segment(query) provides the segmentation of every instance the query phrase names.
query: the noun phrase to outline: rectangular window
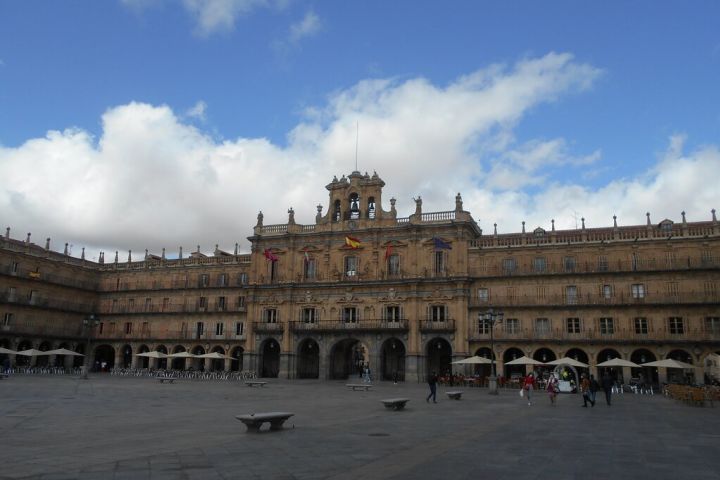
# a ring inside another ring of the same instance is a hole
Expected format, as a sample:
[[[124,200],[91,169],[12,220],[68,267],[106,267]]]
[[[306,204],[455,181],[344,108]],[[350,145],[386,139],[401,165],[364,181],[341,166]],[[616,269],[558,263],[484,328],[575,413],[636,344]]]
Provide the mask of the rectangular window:
[[[544,285],[538,285],[536,288],[536,296],[539,301],[542,301],[546,299],[547,293],[547,287]]]
[[[308,324],[315,323],[316,321],[316,309],[311,307],[307,307],[302,309],[302,320],[303,322]]]
[[[238,295],[236,304],[238,309],[242,309],[245,308],[246,303],[245,302],[245,296],[239,296]]]
[[[149,322],[143,322],[141,328],[141,330],[142,334],[147,335],[150,333],[150,329]]]
[[[566,286],[565,291],[566,302],[568,305],[572,305],[577,304],[577,287],[573,285],[568,285],[570,286]]]
[[[152,310],[152,299],[150,298],[146,298],[145,301],[145,311],[148,312]]]
[[[117,307],[118,303],[117,299],[113,299],[112,302],[111,309],[111,313],[113,313],[117,312]]]
[[[357,307],[344,307],[342,311],[342,318],[343,322],[348,323],[357,323],[358,319],[357,312]]]
[[[639,267],[641,262],[639,255],[637,253],[633,253],[631,257],[631,267],[633,271],[637,271]]]
[[[219,287],[223,287],[227,286],[227,274],[223,273],[218,276],[218,280],[217,284]]]
[[[478,316],[478,333],[481,335],[488,335],[490,334],[491,326],[490,322],[489,322],[484,319],[484,316],[481,312]]]
[[[240,272],[238,276],[238,284],[241,285],[246,285],[248,282],[248,274],[244,272]]]
[[[447,307],[444,305],[432,305],[430,308],[430,321],[442,322],[447,320]]]
[[[678,282],[667,282],[666,285],[666,291],[668,296],[673,297],[677,297],[679,294],[679,286]]]
[[[134,312],[135,308],[135,300],[133,299],[129,299],[128,304],[128,308],[130,312]]]
[[[634,320],[634,326],[635,334],[644,335],[648,334],[648,322],[647,318],[643,317],[636,317]]]
[[[481,303],[487,303],[489,300],[489,289],[487,288],[479,288],[478,291],[478,301]]]
[[[511,274],[515,272],[517,268],[517,264],[515,259],[513,258],[507,258],[502,260],[502,269],[504,274]]]
[[[116,323],[111,321],[109,329],[109,333],[110,335],[114,335],[116,331]]]
[[[126,322],[125,325],[125,334],[131,334],[132,332],[132,323],[130,322]]]
[[[347,256],[344,260],[344,269],[345,275],[349,277],[357,275],[358,265],[358,260],[356,256]]]
[[[203,310],[207,308],[207,297],[199,297],[198,308]]]
[[[269,309],[265,309],[263,313],[264,317],[264,322],[267,323],[277,323],[278,319],[278,314],[277,309],[271,308],[267,308]]]
[[[400,256],[396,254],[391,254],[388,258],[387,266],[388,274],[392,276],[396,276],[400,274]]]
[[[198,278],[198,286],[202,288],[203,287],[208,287],[209,285],[209,275],[207,274],[200,274]]]
[[[580,327],[580,318],[576,318],[572,317],[574,318],[567,318],[566,321],[566,329],[567,333],[573,334],[577,334],[581,332]]]
[[[170,308],[170,298],[166,297],[164,299],[163,297],[162,307],[163,311],[168,311]]]
[[[612,298],[613,294],[613,290],[612,285],[603,285],[602,288],[602,292],[601,292],[603,299],[607,300]]]
[[[271,261],[269,266],[270,270],[270,282],[273,283],[277,281],[278,279],[278,265],[279,261]]]
[[[19,267],[18,262],[12,262],[11,273],[16,274],[17,274]]]
[[[538,273],[542,273],[546,271],[546,259],[543,257],[536,257],[533,261],[533,266],[534,272]]]
[[[599,320],[600,329],[600,333],[604,335],[610,335],[614,334],[614,319],[610,317],[604,317]]]
[[[708,333],[716,334],[720,333],[720,317],[705,317],[705,332]]]
[[[217,300],[217,305],[218,311],[225,311],[226,309],[226,297],[224,296],[219,296]]]
[[[102,334],[104,329],[104,322],[100,322],[98,326],[98,334]]]
[[[445,274],[446,270],[446,265],[447,253],[444,251],[435,251],[434,254],[434,269],[435,275],[440,275]]]
[[[551,330],[550,325],[550,319],[546,318],[536,318],[535,323],[535,332],[538,334],[549,334]]]
[[[8,301],[14,302],[16,299],[16,287],[8,287]]]
[[[242,336],[244,333],[244,322],[236,322],[235,334],[238,336]]]
[[[202,337],[204,334],[204,322],[197,322],[196,325],[196,338],[202,338]]]
[[[385,318],[387,321],[396,322],[401,319],[401,310],[400,306],[385,306]]]
[[[504,320],[504,329],[507,334],[516,334],[520,333],[520,324],[519,319],[515,318],[509,318]]]
[[[633,284],[631,285],[631,289],[632,297],[635,299],[640,299],[645,298],[645,288],[644,284]]]
[[[706,296],[711,297],[716,297],[718,293],[717,283],[713,281],[705,281],[703,287],[704,285],[704,292]]]
[[[306,258],[304,262],[304,278],[308,280],[315,279],[316,273],[316,262],[314,258]]]
[[[28,299],[30,304],[33,305],[37,302],[38,298],[38,295],[36,290],[32,290],[29,292]]]
[[[668,320],[670,334],[680,335],[685,333],[684,330],[684,322],[682,317],[670,317]]]
[[[565,272],[574,272],[576,268],[576,261],[575,257],[569,256],[565,257],[564,258],[563,263]]]
[[[676,265],[677,261],[675,252],[670,251],[665,253],[667,267],[673,268]]]
[[[216,336],[220,336],[224,334],[224,323],[216,323],[216,329],[215,334]]]
[[[603,272],[608,271],[608,261],[607,256],[603,255],[599,256],[598,257],[598,271]]]
[[[713,258],[710,250],[703,250],[701,253],[701,265],[704,266],[708,266],[713,265]]]

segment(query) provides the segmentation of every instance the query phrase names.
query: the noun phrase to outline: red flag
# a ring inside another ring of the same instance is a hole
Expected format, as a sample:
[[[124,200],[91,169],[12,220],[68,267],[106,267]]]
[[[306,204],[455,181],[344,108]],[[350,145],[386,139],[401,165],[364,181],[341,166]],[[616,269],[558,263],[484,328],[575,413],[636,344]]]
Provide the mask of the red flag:
[[[264,255],[266,259],[272,262],[275,262],[279,260],[279,259],[276,255],[272,253],[270,249],[265,249],[264,251]]]
[[[392,253],[393,246],[390,244],[386,247],[385,257],[384,258],[386,262]]]
[[[361,245],[361,241],[353,237],[347,236],[345,238],[345,242],[346,246],[348,246],[354,249],[358,249]]]

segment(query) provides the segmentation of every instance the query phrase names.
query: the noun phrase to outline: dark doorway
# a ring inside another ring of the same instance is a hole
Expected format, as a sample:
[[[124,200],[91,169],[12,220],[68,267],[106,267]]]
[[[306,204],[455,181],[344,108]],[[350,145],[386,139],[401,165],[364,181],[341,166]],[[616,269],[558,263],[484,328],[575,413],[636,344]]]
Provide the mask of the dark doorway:
[[[261,349],[260,368],[260,376],[268,378],[277,378],[279,374],[280,360],[280,344],[274,339],[269,339],[263,342]]]
[[[381,359],[382,379],[387,380],[405,381],[405,346],[399,339],[392,338],[385,341],[382,346]]]
[[[428,376],[434,372],[438,375],[447,375],[451,374],[452,348],[448,341],[442,338],[435,338],[429,341],[426,348],[427,370]]]
[[[306,379],[315,379],[319,378],[319,345],[313,339],[305,339],[299,346],[298,350],[297,371],[297,378]]]

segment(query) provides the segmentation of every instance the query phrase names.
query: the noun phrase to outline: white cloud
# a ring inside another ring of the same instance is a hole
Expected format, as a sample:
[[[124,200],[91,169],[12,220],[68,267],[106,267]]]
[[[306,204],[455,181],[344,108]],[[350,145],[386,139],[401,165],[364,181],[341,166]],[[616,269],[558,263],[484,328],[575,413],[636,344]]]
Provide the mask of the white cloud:
[[[414,211],[413,196],[422,195],[426,212],[453,209],[455,192],[462,192],[466,207],[489,233],[497,220],[500,231],[518,231],[522,220],[549,228],[550,217],[557,219],[557,228],[572,226],[573,210],[586,217],[588,226],[609,225],[615,212],[623,224],[644,222],[644,211],[653,211],[653,221],[677,217],[683,208],[691,221],[708,217],[719,196],[710,179],[720,170],[720,153],[715,145],[685,153],[679,136],[653,169],[635,178],[617,180],[595,190],[578,183],[553,184],[553,168],[579,168],[590,162],[599,163],[599,153],[574,155],[564,139],[515,141],[513,129],[529,111],[541,104],[590,87],[601,73],[597,68],[576,62],[569,54],[554,54],[523,60],[512,66],[491,66],[442,87],[421,78],[405,80],[367,80],[329,97],[326,105],[313,107],[288,136],[287,146],[280,146],[260,137],[220,140],[185,121],[168,107],[134,103],[110,108],[102,117],[102,133],[97,140],[81,129],[48,132],[44,138],[31,139],[16,148],[0,148],[0,216],[12,227],[14,238],[33,231],[33,239],[52,237],[55,249],[66,242],[95,249],[159,252],[163,246],[173,253],[181,244],[186,252],[198,245],[207,253],[217,244],[230,251],[238,241],[245,249],[259,210],[264,210],[266,224],[287,222],[287,208],[293,206],[299,223],[313,223],[318,202],[327,210],[327,193],[323,187],[335,175],[348,174],[354,167],[356,121],[360,124],[359,170],[377,171],[386,182],[383,208],[389,209],[389,197],[396,196],[401,217]],[[524,175],[522,182],[505,181],[504,188],[488,188],[504,175]]]
[[[291,41],[296,42],[303,38],[314,35],[319,32],[321,25],[320,19],[313,11],[308,11],[301,21],[291,25],[290,30],[290,34],[289,36]]]
[[[194,118],[204,122],[206,119],[206,114],[207,106],[206,102],[200,100],[192,107],[185,112],[186,117]]]

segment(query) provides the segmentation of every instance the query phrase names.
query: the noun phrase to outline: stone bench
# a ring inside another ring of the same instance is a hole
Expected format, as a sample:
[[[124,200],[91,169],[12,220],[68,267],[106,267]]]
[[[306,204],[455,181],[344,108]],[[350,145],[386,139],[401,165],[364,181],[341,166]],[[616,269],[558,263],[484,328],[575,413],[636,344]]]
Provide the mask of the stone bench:
[[[171,377],[156,377],[159,382],[162,383],[166,382],[166,381],[172,384],[175,380],[175,378]]]
[[[463,392],[464,391],[450,391],[446,392],[446,394],[449,398],[450,399],[456,400],[460,400],[462,396]]]
[[[244,381],[245,385],[249,387],[253,387],[257,386],[259,387],[263,387],[268,383],[264,381]]]
[[[353,390],[354,391],[358,389],[362,389],[366,391],[367,391],[374,386],[371,384],[346,384],[346,387]]]
[[[386,399],[380,400],[386,408],[393,410],[402,410],[410,399],[406,398],[393,398],[391,399]]]
[[[270,423],[270,431],[281,430],[284,423],[287,419],[294,415],[294,413],[284,412],[269,412],[267,413],[260,413],[240,415],[235,417],[246,425],[248,433],[259,433],[261,427],[263,423]]]

